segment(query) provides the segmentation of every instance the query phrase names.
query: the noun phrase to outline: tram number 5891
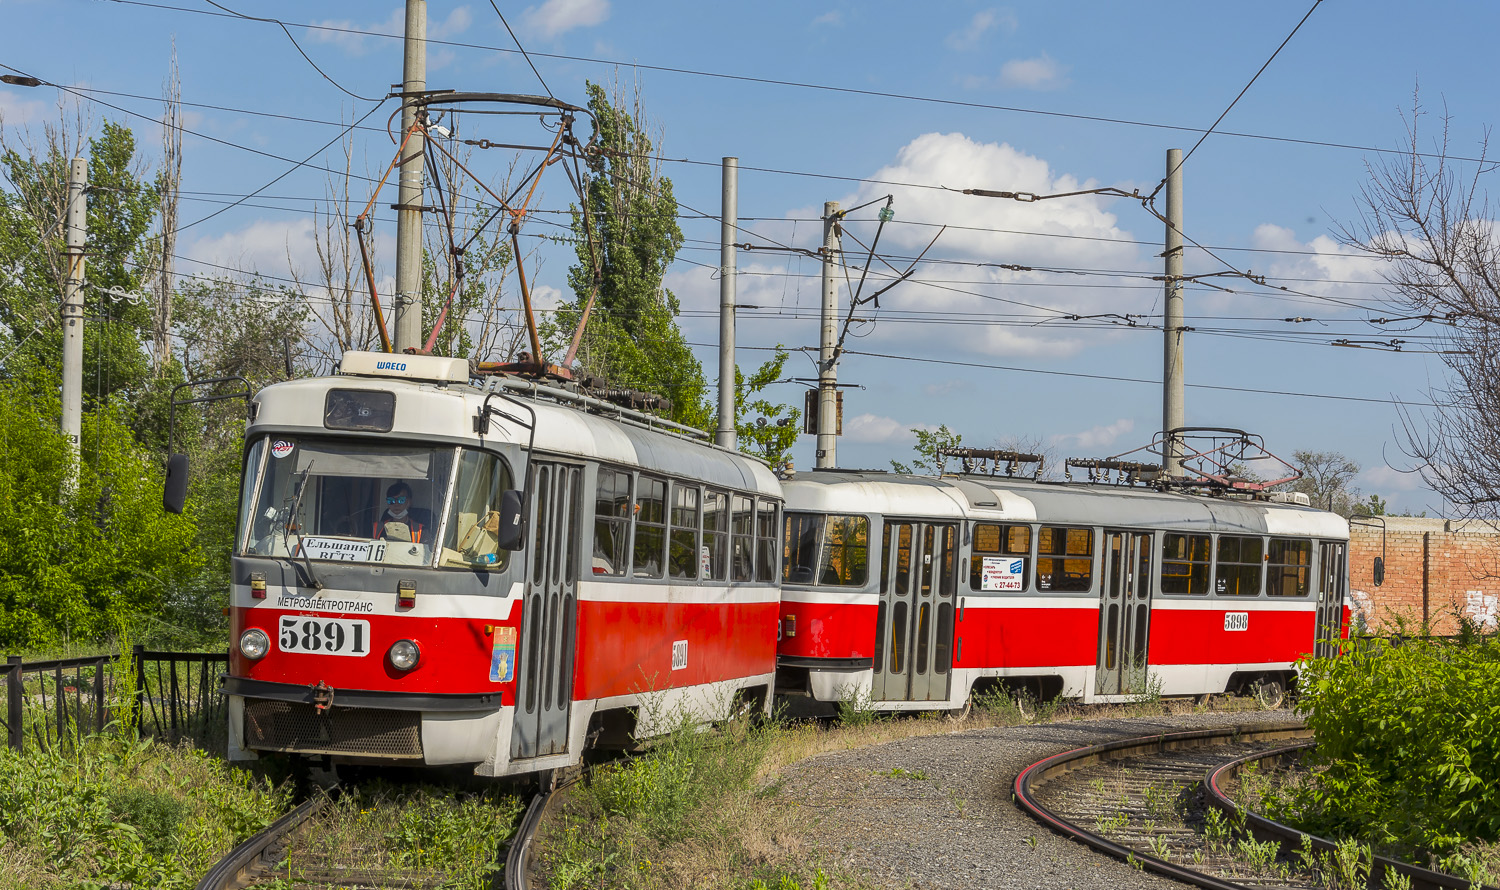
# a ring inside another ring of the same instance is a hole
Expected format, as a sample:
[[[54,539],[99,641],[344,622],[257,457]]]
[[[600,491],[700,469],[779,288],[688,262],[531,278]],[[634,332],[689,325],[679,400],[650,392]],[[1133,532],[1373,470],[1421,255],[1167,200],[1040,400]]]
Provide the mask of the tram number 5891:
[[[331,619],[303,616],[284,615],[280,618],[278,646],[282,652],[364,657],[367,653],[370,636],[368,621],[353,619]]]
[[[1226,612],[1224,618],[1224,631],[1248,631],[1248,612]]]

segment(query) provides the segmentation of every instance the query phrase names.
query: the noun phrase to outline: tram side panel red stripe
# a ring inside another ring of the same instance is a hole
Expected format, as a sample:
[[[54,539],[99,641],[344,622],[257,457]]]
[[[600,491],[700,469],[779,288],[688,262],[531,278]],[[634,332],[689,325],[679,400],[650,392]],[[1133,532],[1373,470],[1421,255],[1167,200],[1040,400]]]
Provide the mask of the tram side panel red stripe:
[[[579,601],[574,686],[574,699],[584,700],[713,682],[773,672],[778,603],[723,604]],[[687,668],[672,671],[673,642],[688,641]]]
[[[1312,611],[1277,611],[1257,610],[1249,603],[1246,608],[1210,609],[1206,610],[1158,609],[1152,611],[1148,660],[1154,665],[1203,664],[1250,664],[1272,662],[1292,662],[1311,651],[1314,637],[1315,615]],[[1230,612],[1248,612],[1248,625],[1245,631],[1225,631],[1225,615]]]
[[[874,653],[877,606],[873,604],[851,604],[783,601],[780,605],[781,616],[794,619],[788,626],[795,627],[795,636],[783,638],[778,645],[777,654],[785,656],[835,658],[870,658]]]
[[[1098,608],[1057,609],[1001,607],[984,609],[964,608],[962,620],[956,624],[956,637],[963,639],[961,657],[954,666],[962,668],[1017,668],[1091,665],[1095,663],[1098,637]]]

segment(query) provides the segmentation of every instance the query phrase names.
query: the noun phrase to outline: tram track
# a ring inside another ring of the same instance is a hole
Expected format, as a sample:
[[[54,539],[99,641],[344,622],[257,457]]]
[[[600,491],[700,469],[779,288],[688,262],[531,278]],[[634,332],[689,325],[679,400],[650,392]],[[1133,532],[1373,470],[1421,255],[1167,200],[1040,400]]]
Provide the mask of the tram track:
[[[372,864],[301,850],[294,867],[289,862],[289,855],[300,833],[342,793],[337,785],[306,800],[267,827],[230,851],[195,884],[195,890],[242,890],[269,881],[286,879],[293,890],[310,890],[335,887],[356,890],[433,890],[448,885],[449,873],[441,869]],[[505,890],[532,890],[531,847],[541,822],[560,795],[572,782],[564,782],[534,795],[514,833],[497,856],[503,855],[502,884]]]
[[[1113,741],[1052,755],[1025,768],[1015,779],[1012,793],[1019,807],[1058,833],[1140,868],[1209,890],[1276,888],[1318,890],[1332,886],[1408,886],[1416,890],[1470,890],[1476,886],[1466,879],[1378,856],[1366,860],[1363,876],[1353,862],[1340,874],[1334,843],[1270,820],[1241,807],[1225,790],[1245,768],[1297,758],[1314,744],[1305,725],[1275,727],[1247,726],[1153,735]]]

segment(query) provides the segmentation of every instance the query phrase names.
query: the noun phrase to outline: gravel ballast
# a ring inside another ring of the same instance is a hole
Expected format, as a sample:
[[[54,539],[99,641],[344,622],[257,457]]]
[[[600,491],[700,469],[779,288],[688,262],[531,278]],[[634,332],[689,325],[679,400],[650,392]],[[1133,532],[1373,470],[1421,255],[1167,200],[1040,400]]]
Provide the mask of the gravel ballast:
[[[972,888],[1173,888],[1185,885],[1131,867],[1052,833],[1020,810],[1010,798],[1014,778],[1028,765],[1053,754],[1114,739],[1176,731],[1296,721],[1293,712],[1209,712],[1142,718],[1085,719],[1056,723],[963,731],[958,723],[950,734],[906,739],[858,749],[821,755],[789,766],[780,775],[779,795],[790,804],[811,808],[817,815],[812,842],[822,853],[864,875],[873,885],[898,890],[968,890]]]

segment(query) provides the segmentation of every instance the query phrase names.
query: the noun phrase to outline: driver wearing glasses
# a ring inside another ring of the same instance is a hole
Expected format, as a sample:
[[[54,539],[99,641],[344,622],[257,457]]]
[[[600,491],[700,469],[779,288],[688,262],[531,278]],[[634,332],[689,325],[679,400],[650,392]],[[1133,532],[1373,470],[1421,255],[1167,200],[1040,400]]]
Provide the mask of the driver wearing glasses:
[[[376,523],[372,534],[372,538],[417,543],[427,543],[424,536],[433,527],[430,510],[413,506],[413,495],[411,487],[405,481],[398,481],[389,486],[386,493],[386,507]]]

